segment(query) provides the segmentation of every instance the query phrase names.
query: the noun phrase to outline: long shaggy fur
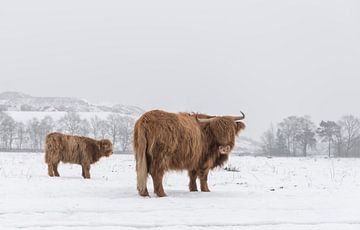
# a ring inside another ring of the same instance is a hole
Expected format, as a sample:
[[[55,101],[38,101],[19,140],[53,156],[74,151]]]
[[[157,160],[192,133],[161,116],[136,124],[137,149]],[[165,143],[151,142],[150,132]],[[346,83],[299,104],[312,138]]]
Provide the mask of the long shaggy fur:
[[[160,197],[166,195],[163,189],[162,183],[162,179],[165,172],[171,170],[188,170],[190,180],[189,187],[190,191],[197,191],[196,178],[200,179],[202,191],[209,191],[207,184],[207,177],[209,170],[222,165],[228,159],[228,155],[219,153],[219,147],[224,146],[229,146],[229,150],[233,149],[236,135],[246,126],[241,122],[236,122],[229,117],[216,117],[203,114],[176,113],[170,113],[158,110],[153,110],[142,115],[136,123],[134,130],[134,149],[136,162],[137,180],[137,188],[140,195],[144,196],[148,196],[147,183],[147,177],[149,173],[153,179],[155,193]],[[197,118],[214,118],[209,122],[203,123],[198,121]]]
[[[100,140],[96,140],[88,137],[67,135],[61,133],[56,132],[47,134],[45,141],[45,161],[48,165],[48,176],[59,176],[58,172],[57,167],[60,161],[67,163],[71,163],[78,164],[82,166],[82,176],[85,178],[90,178],[90,165],[98,161],[101,157],[105,156],[107,157],[111,155],[113,151],[111,141],[106,139]]]

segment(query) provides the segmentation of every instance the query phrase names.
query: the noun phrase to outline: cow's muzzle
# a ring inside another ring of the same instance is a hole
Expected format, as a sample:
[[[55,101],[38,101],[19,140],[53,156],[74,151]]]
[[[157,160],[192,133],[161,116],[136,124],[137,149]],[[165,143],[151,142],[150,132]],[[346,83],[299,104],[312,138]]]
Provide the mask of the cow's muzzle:
[[[231,149],[232,148],[228,145],[224,146],[219,146],[219,150],[220,154],[222,154],[226,155],[230,153]]]

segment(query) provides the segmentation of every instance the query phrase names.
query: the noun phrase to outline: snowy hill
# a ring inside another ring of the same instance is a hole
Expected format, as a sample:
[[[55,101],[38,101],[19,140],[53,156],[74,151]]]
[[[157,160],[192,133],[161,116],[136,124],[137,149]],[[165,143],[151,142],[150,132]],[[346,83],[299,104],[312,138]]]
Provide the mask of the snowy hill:
[[[26,111],[49,112],[64,112],[68,111],[83,112],[108,112],[119,113],[129,115],[138,115],[144,112],[141,108],[135,106],[115,105],[98,105],[92,104],[82,99],[67,97],[36,97],[18,92],[4,92],[0,94],[0,110],[5,111]]]
[[[0,94],[0,110],[4,111],[16,121],[26,123],[33,118],[42,119],[48,116],[52,117],[54,120],[58,120],[65,115],[67,111],[74,111],[78,113],[82,119],[90,120],[92,117],[96,116],[102,119],[106,119],[111,113],[117,113],[126,116],[131,116],[135,118],[139,117],[145,111],[140,108],[135,106],[113,105],[106,104],[98,105],[92,104],[82,99],[67,97],[36,97],[18,92],[4,92]],[[259,151],[260,147],[259,143],[241,134],[237,141],[234,151],[234,154],[239,155],[256,155]]]

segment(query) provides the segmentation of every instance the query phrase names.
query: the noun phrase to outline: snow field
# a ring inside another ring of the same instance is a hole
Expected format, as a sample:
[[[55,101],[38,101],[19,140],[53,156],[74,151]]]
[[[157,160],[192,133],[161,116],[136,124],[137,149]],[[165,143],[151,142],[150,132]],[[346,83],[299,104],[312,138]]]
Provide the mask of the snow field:
[[[188,192],[188,180],[186,172],[174,172],[166,174],[164,181],[164,187],[169,197],[157,198],[152,192],[152,182],[149,176],[148,187],[151,192],[151,198],[138,197],[136,190],[136,176],[134,166],[135,161],[132,155],[114,155],[108,158],[103,158],[90,169],[92,179],[84,180],[81,176],[81,166],[60,163],[59,170],[61,177],[51,178],[47,176],[47,166],[44,162],[42,153],[0,153],[0,229],[176,229],[338,229],[360,229],[360,159],[291,158],[242,157],[232,156],[227,166],[234,171],[219,169],[210,172],[209,181],[210,193]]]

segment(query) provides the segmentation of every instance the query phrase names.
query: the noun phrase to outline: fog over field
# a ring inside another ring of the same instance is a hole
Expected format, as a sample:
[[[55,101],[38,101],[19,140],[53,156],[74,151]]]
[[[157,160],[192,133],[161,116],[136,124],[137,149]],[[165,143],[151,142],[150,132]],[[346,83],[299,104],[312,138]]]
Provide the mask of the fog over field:
[[[67,0],[58,1],[32,0],[0,1],[0,229],[182,229],[319,230],[350,230],[360,229],[360,84],[360,0],[308,0],[249,0],[245,1],[191,0],[176,1],[156,0],[123,1]],[[203,117],[182,115],[182,120],[158,112],[147,118],[134,135],[134,125],[141,115],[154,108],[171,112],[191,112],[215,115],[240,115],[240,111],[245,113],[246,119],[230,117],[207,120]],[[67,139],[60,134],[52,139],[53,162],[45,161],[45,137],[52,132],[84,136],[62,144],[54,142]],[[162,165],[188,162],[186,170],[166,173],[162,181]],[[72,159],[80,164],[59,164],[60,177],[56,177],[57,160],[64,161],[62,154],[74,154]],[[104,154],[105,142],[109,156],[91,165],[91,179],[83,179],[89,172],[90,164]],[[194,190],[194,180],[198,178],[201,192],[189,192],[188,172],[191,178],[190,190]],[[158,196],[162,196],[161,179],[168,197],[160,198],[153,194],[153,177]],[[247,127],[236,139],[233,134],[243,128],[242,120]],[[150,197],[140,197],[138,193],[146,195],[146,174]],[[143,170],[138,178],[136,168]],[[157,127],[162,133],[156,136]],[[170,123],[165,118],[175,118]],[[212,165],[217,166],[207,174]],[[212,192],[207,192],[207,182]]]
[[[318,124],[322,119],[335,120],[348,113],[360,115],[360,107],[355,105],[359,97],[360,55],[360,2],[351,0],[339,1],[282,0],[268,1],[182,1],[177,3],[166,1],[142,1],[130,2],[108,1],[62,1],[58,3],[37,1],[5,1],[0,3],[0,91],[18,91],[37,96],[66,96],[84,98],[92,102],[112,102],[138,106],[146,110],[157,108],[174,111],[196,111],[213,114],[238,114],[240,110],[246,112],[248,127],[246,134],[257,139],[271,122],[277,123],[284,117],[291,115],[310,115]]]

